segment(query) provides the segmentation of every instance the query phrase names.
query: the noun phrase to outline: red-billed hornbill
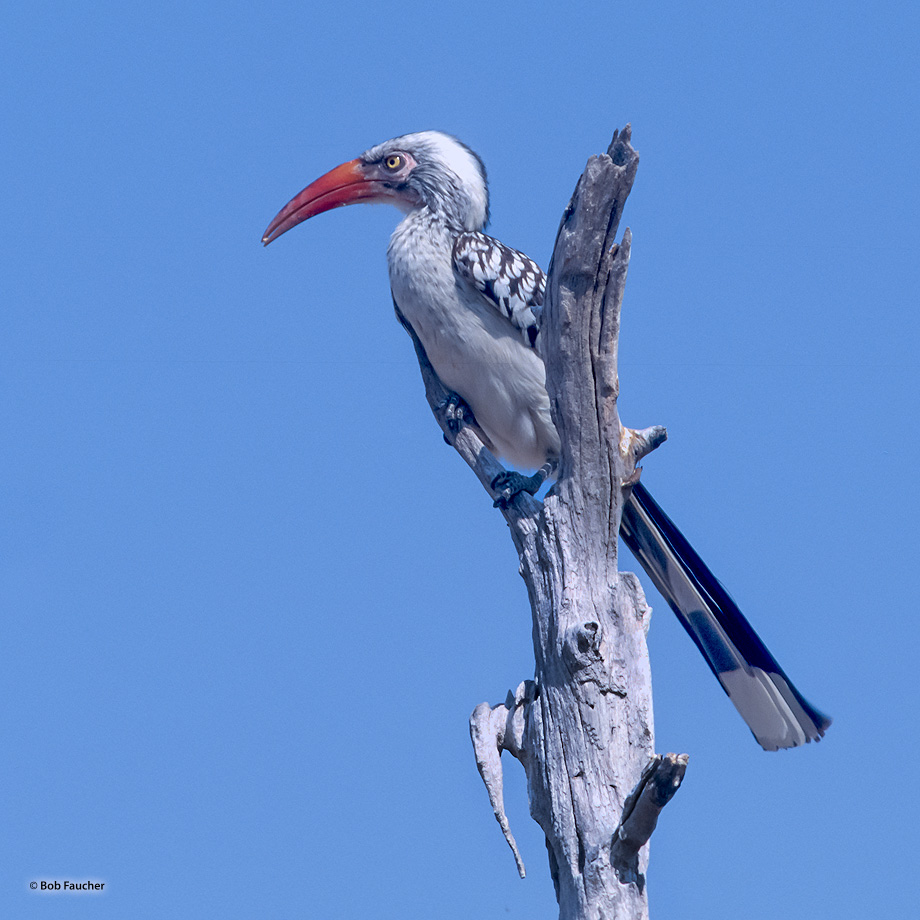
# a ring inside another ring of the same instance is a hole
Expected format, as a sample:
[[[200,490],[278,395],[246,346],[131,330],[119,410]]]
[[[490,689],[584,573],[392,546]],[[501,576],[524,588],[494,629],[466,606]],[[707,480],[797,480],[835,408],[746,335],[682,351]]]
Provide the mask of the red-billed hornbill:
[[[476,153],[450,135],[428,131],[394,138],[331,170],[294,197],[271,222],[262,240],[266,245],[294,226],[319,213],[356,202],[390,202],[406,213],[390,239],[388,258],[391,287],[397,310],[415,333],[442,383],[467,405],[494,452],[516,466],[544,470],[543,476],[509,478],[516,488],[535,489],[556,463],[560,447],[546,390],[544,365],[536,347],[545,283],[543,272],[529,257],[482,233],[490,213],[485,167]],[[820,739],[831,720],[803,699],[713,574],[642,485],[637,482],[622,514],[621,536],[679,618],[760,744],[769,751]]]

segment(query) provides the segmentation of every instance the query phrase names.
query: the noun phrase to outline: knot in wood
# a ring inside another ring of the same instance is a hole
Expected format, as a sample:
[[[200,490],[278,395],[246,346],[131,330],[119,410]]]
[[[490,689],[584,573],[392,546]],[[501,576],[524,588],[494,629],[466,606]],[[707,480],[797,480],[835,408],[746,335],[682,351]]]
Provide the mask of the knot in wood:
[[[602,639],[602,633],[599,623],[595,621],[587,621],[570,628],[567,632],[563,648],[563,656],[570,669],[574,671],[581,670],[603,660],[600,650]]]
[[[589,652],[595,645],[596,638],[599,627],[596,622],[590,621],[583,624],[578,631],[577,640],[578,648],[580,652],[585,653]]]

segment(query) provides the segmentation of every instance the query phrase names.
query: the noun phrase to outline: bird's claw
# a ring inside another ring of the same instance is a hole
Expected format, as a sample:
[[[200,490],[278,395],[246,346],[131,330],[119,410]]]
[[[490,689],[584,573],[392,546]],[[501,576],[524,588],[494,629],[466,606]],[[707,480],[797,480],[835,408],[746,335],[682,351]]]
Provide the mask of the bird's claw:
[[[515,471],[503,471],[494,478],[491,483],[492,490],[497,493],[492,507],[506,509],[518,494],[523,493],[533,495],[540,489],[546,477],[538,473],[531,476],[525,476]]]
[[[474,423],[474,418],[468,406],[458,394],[450,392],[437,406],[438,411],[443,411],[447,428],[454,434],[458,433],[463,426]]]

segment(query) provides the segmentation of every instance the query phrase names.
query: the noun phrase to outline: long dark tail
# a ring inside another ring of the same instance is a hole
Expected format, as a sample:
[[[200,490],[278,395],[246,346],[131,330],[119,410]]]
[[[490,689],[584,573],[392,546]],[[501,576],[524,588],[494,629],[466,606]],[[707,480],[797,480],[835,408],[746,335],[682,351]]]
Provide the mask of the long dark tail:
[[[822,737],[832,720],[813,707],[802,697],[755,632],[730,596],[670,519],[641,484],[637,482],[623,512],[620,532],[624,541],[671,607],[700,650],[718,680],[762,747],[768,751],[794,747]]]

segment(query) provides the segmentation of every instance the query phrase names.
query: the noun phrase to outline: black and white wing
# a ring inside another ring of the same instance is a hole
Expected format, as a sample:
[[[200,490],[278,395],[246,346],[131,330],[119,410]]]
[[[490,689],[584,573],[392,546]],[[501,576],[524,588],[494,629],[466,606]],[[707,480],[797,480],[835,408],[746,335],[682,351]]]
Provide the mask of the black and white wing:
[[[693,640],[734,705],[764,750],[775,750],[820,740],[832,720],[805,700],[783,671],[730,596],[679,530],[642,485],[637,482],[623,512],[620,533],[624,541],[671,607]]]
[[[539,320],[545,292],[545,275],[538,265],[526,255],[481,232],[469,231],[457,235],[453,247],[453,264],[457,274],[485,296],[520,332],[526,344],[534,347],[539,329]]]

